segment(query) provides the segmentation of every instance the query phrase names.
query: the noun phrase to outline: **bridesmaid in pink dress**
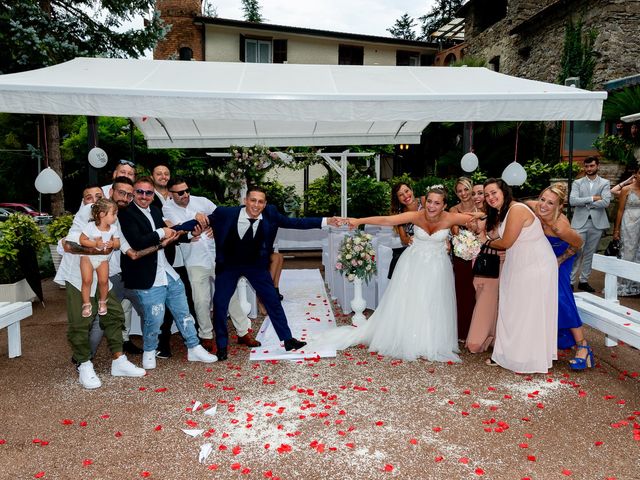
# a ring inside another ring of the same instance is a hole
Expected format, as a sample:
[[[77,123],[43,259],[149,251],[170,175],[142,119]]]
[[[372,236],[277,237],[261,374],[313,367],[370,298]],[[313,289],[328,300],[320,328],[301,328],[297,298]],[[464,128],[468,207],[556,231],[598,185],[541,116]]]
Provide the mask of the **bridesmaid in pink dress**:
[[[500,276],[499,308],[494,349],[491,359],[486,362],[491,365],[495,364],[519,373],[547,373],[557,355],[558,268],[555,254],[544,234],[540,221],[527,206],[513,200],[510,187],[501,179],[488,179],[484,185],[485,197],[487,204],[487,232],[497,226],[501,238],[490,240],[490,247],[507,250]]]

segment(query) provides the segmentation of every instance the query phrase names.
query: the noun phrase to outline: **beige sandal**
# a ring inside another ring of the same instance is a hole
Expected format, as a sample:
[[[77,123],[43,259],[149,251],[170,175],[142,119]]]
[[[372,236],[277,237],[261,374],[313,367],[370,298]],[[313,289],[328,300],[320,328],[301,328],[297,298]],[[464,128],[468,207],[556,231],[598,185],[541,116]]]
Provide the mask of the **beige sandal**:
[[[93,312],[92,311],[92,307],[91,303],[83,303],[82,305],[82,309],[81,314],[83,318],[87,318],[92,316]]]
[[[107,306],[107,300],[99,300],[98,303],[98,314],[102,316],[106,315],[108,313]]]

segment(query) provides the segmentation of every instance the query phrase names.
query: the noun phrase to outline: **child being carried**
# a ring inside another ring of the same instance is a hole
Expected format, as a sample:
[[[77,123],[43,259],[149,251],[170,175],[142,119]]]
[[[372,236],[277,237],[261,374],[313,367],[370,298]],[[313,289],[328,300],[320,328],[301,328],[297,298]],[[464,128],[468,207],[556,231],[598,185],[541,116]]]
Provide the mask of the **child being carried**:
[[[80,237],[80,242],[82,246],[104,250],[114,250],[120,247],[120,234],[116,225],[118,208],[116,203],[109,199],[99,198],[91,208],[91,214],[92,220],[87,223]],[[82,255],[80,263],[82,282],[81,294],[82,298],[82,317],[87,318],[93,316],[92,306],[90,302],[90,294],[93,281],[93,271],[96,270],[99,294],[98,307],[98,315],[107,315],[107,299],[109,288],[109,262],[110,254],[104,255]]]

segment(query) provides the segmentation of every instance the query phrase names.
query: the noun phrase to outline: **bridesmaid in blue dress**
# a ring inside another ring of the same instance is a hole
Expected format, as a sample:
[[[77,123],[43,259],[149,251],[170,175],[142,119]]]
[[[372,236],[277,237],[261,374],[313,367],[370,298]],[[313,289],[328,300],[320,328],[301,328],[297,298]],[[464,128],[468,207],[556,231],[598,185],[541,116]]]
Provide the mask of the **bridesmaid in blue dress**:
[[[583,242],[579,234],[571,228],[570,223],[565,215],[561,213],[567,194],[565,184],[556,183],[542,191],[538,200],[526,202],[528,206],[532,208],[540,220],[546,237],[549,241],[558,260],[558,349],[568,349],[575,345],[577,350],[575,358],[570,361],[571,369],[578,370],[592,367],[594,363],[592,350],[585,339],[581,320],[575,302],[570,280],[570,276],[576,253],[582,246]]]

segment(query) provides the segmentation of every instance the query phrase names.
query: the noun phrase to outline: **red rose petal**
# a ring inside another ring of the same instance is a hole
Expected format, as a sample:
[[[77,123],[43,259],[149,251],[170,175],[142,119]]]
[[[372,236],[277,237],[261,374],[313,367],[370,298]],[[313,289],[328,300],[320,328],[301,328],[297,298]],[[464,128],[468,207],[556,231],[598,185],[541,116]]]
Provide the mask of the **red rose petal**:
[[[527,458],[529,461],[535,462],[536,460],[536,456],[532,455],[527,456]]]
[[[468,464],[469,460],[467,457],[461,457],[458,461],[459,463]]]
[[[570,476],[572,475],[572,471],[567,469],[563,469],[562,472],[562,474],[566,476]]]
[[[389,472],[393,471],[394,468],[393,465],[389,464],[386,464],[383,469],[384,471]]]
[[[435,459],[434,459],[436,463],[442,462],[444,459],[444,457],[442,456],[436,456]]]
[[[83,466],[85,467],[93,464],[93,460],[89,459],[85,459],[83,462]]]
[[[596,441],[594,444],[595,446],[599,446],[603,445],[604,442],[600,441]]]
[[[234,470],[239,470],[241,468],[241,464],[239,463],[235,463],[231,465],[231,469]]]
[[[34,478],[43,478],[45,476],[45,472],[43,471],[39,472],[34,475]]]
[[[219,465],[217,464],[213,464],[208,466],[208,469],[213,471],[218,469],[219,467]]]
[[[482,468],[476,468],[475,470],[475,474],[479,476],[485,475],[483,474],[485,473],[484,470]]]
[[[382,421],[376,421],[375,424],[376,426],[380,426],[384,425],[384,422]]]
[[[528,448],[529,445],[526,443],[520,443],[519,446],[520,448],[524,449]]]
[[[140,474],[140,476],[146,478],[151,476],[151,473],[148,471],[142,471]]]
[[[232,450],[233,455],[236,455],[240,454],[242,450],[240,446],[235,446]]]
[[[71,425],[75,422],[73,420],[69,419],[64,419],[60,422],[64,425]]]
[[[416,445],[418,443],[417,439],[413,438],[411,438],[409,442],[413,445]]]

